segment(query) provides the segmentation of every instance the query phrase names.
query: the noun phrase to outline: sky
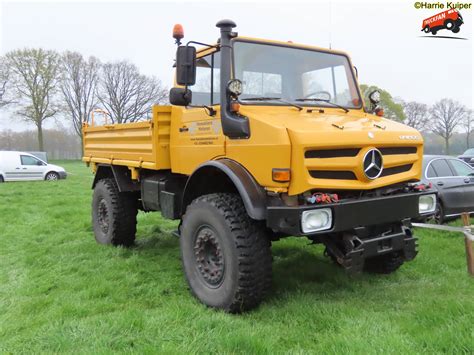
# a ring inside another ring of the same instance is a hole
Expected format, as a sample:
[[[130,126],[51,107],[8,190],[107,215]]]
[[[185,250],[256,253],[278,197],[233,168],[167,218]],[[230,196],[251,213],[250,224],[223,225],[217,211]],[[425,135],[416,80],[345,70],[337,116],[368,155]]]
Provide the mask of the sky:
[[[229,18],[237,23],[236,32],[245,36],[288,41],[342,50],[348,53],[358,70],[360,83],[374,84],[407,101],[417,101],[429,104],[446,97],[459,101],[469,108],[473,107],[473,9],[461,11],[465,23],[457,35],[445,30],[438,35],[456,36],[468,40],[435,38],[420,31],[422,20],[442,10],[415,9],[415,1],[314,1],[309,2],[287,1],[236,2],[220,1],[207,2],[119,1],[91,1],[75,2],[71,1],[33,2],[0,0],[0,55],[17,48],[39,47],[61,51],[70,50],[97,57],[104,62],[126,59],[136,64],[144,74],[158,76],[168,88],[174,82],[172,65],[176,49],[171,33],[174,23],[182,23],[185,33],[185,39],[215,43],[219,34],[215,25],[220,19]],[[22,123],[10,112],[3,110],[0,114],[0,130],[8,128],[15,130],[32,129],[32,125]],[[50,120],[49,127],[56,125],[55,120]]]

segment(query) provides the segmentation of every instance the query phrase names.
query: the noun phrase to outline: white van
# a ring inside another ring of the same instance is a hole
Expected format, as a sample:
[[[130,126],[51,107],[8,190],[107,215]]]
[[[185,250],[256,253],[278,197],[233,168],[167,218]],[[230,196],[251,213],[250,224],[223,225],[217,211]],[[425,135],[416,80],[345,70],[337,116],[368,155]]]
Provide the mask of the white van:
[[[64,168],[51,164],[49,164],[29,153],[13,151],[0,151],[0,183],[5,181],[18,181],[41,180],[57,180],[66,178],[67,174]]]

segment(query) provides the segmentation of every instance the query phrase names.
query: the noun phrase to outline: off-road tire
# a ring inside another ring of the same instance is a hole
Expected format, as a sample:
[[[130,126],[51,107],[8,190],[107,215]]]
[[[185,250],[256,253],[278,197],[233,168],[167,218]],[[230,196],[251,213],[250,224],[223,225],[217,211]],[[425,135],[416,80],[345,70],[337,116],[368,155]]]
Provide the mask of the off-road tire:
[[[370,273],[386,274],[390,274],[396,271],[404,262],[404,258],[402,252],[398,251],[387,254],[371,258],[365,260],[364,270]]]
[[[111,244],[117,246],[130,246],[134,244],[136,231],[137,199],[134,194],[127,192],[121,193],[114,179],[102,179],[95,185],[92,204],[92,221],[96,241],[100,244]]]
[[[216,193],[202,196],[194,200],[188,207],[182,220],[180,240],[183,269],[189,286],[194,296],[208,306],[224,310],[231,313],[239,313],[257,307],[271,288],[272,268],[271,243],[263,223],[252,220],[248,215],[239,195],[228,193]],[[221,257],[219,265],[223,265],[222,270],[219,274],[218,282],[211,284],[202,268],[202,258],[199,253],[200,247],[199,240],[201,232],[204,228],[211,233],[213,243],[219,246],[217,254]]]

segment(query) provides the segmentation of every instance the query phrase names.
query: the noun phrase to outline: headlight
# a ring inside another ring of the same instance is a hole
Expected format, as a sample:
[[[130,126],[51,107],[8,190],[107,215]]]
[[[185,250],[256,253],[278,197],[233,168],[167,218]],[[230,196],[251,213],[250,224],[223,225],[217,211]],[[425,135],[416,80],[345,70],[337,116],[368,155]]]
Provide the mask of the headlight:
[[[228,92],[234,97],[238,97],[242,92],[242,83],[241,81],[237,79],[233,79],[228,82],[227,87]]]
[[[432,212],[434,212],[436,208],[436,195],[434,194],[428,194],[430,195],[426,195],[420,196],[419,201],[419,213],[422,214]]]
[[[302,214],[302,218],[301,223],[303,233],[308,233],[313,232],[330,229],[332,224],[332,212],[330,208],[323,208],[320,209],[305,211]]]

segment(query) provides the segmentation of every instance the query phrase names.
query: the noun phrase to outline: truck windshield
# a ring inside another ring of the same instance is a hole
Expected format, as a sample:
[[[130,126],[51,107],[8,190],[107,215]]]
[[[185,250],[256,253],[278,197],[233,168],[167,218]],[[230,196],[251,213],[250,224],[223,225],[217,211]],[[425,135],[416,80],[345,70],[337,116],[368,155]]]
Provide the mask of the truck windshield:
[[[243,91],[239,98],[248,103],[252,103],[251,97],[279,97],[282,101],[269,101],[264,104],[285,105],[283,100],[307,106],[322,106],[333,107],[332,103],[348,108],[361,108],[361,101],[347,56],[342,55],[300,48],[251,42],[234,41],[234,77],[243,81]]]

